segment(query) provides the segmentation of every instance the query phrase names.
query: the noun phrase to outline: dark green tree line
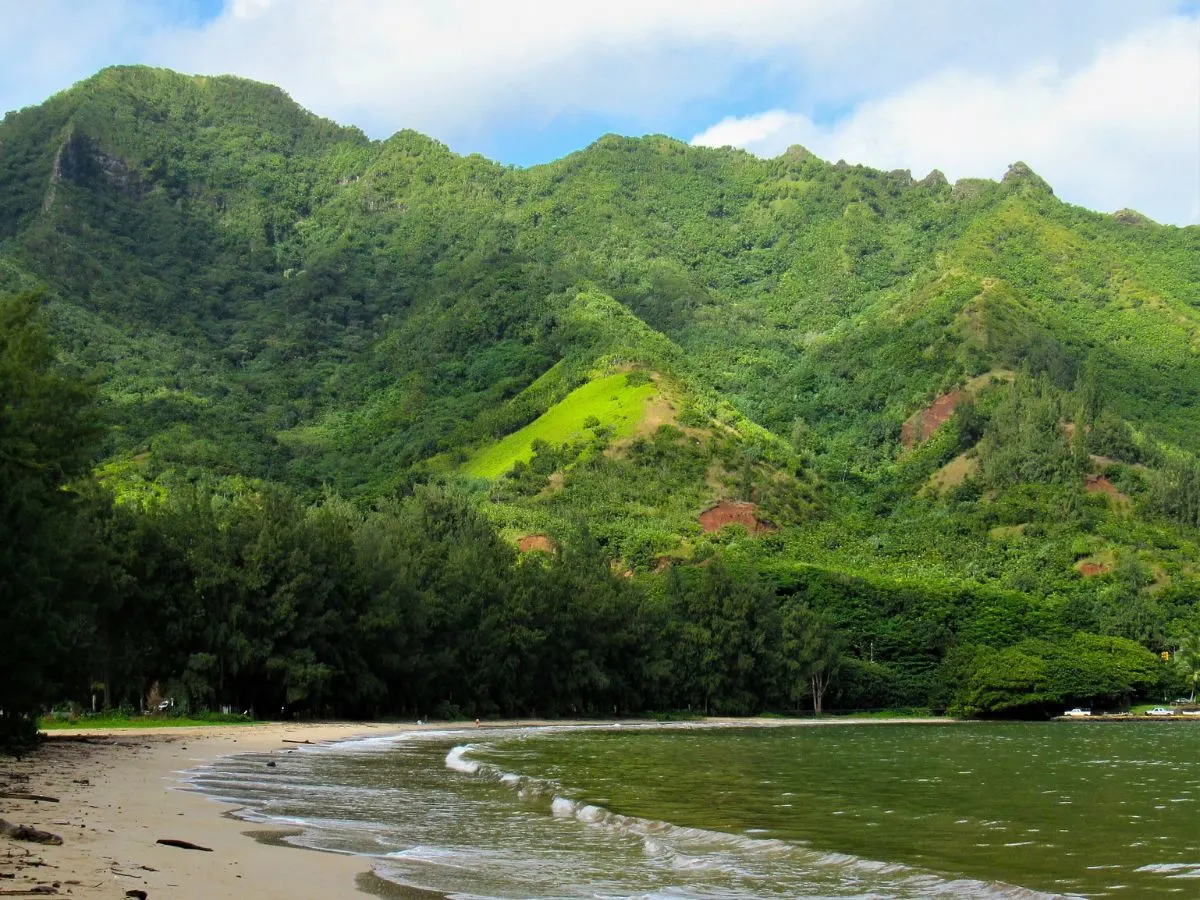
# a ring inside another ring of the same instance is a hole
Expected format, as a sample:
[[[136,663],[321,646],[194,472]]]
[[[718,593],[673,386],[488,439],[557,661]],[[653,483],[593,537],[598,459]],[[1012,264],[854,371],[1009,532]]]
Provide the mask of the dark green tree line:
[[[92,509],[75,484],[87,470],[100,433],[96,417],[93,391],[59,369],[39,315],[40,295],[32,293],[0,298],[0,636],[0,738],[27,730],[30,716],[53,692],[76,687],[71,682],[77,674],[74,648],[88,635],[98,559],[90,526]]]

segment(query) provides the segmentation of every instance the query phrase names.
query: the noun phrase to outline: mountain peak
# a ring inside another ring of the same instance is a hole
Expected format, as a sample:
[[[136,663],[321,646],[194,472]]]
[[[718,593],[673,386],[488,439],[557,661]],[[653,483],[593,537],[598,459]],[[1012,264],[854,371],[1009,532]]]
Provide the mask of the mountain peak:
[[[923,178],[917,183],[924,187],[940,187],[949,185],[948,179],[940,169],[936,168],[932,170]]]
[[[1003,184],[1011,186],[1025,186],[1046,192],[1053,195],[1053,190],[1047,182],[1035,173],[1029,165],[1021,161],[1016,161],[1009,167],[1002,180]]]
[[[1112,218],[1120,223],[1129,225],[1144,226],[1149,224],[1153,224],[1153,220],[1138,211],[1128,208],[1123,208],[1112,213]]]
[[[817,159],[816,155],[801,144],[792,144],[781,155],[788,160],[797,161],[803,161],[809,159]]]

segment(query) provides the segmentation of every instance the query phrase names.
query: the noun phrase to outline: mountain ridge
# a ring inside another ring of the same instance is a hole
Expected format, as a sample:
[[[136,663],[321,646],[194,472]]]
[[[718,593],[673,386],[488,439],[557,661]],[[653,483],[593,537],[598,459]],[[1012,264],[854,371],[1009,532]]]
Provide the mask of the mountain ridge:
[[[178,76],[163,70],[148,70],[137,67],[120,67],[106,70],[51,99],[50,104],[61,104],[81,93],[88,102],[78,102],[81,108],[89,107],[91,90],[99,90],[103,96],[109,91],[127,87],[131,83],[137,86],[148,79],[151,87],[158,89],[157,97],[175,100],[180,92],[187,94],[189,87],[196,92],[211,90],[213,85],[234,87],[249,92],[252,100],[259,95],[270,99],[269,108],[282,107],[289,113],[281,120],[294,125],[297,114],[303,123],[317,126],[322,134],[334,136],[335,149],[341,146],[343,137],[349,140],[350,150],[364,152],[358,157],[359,171],[349,160],[343,160],[339,171],[321,173],[317,178],[335,182],[333,191],[326,185],[320,197],[310,196],[315,188],[312,174],[301,180],[301,190],[309,198],[287,205],[299,216],[293,222],[281,221],[277,212],[272,212],[270,222],[261,210],[255,209],[253,202],[248,203],[254,226],[248,226],[239,222],[240,237],[249,241],[248,254],[252,256],[257,253],[267,255],[272,248],[296,239],[287,233],[303,221],[315,232],[323,228],[322,239],[345,245],[354,240],[353,232],[345,227],[353,215],[346,205],[347,199],[368,213],[375,211],[387,217],[387,211],[376,208],[382,201],[372,193],[371,182],[383,182],[379,190],[394,191],[401,187],[406,188],[410,196],[410,201],[390,201],[406,206],[401,212],[423,212],[412,208],[414,200],[419,204],[426,202],[419,199],[425,187],[436,193],[447,189],[446,183],[437,181],[438,177],[447,177],[445,172],[434,173],[439,161],[453,163],[456,172],[460,172],[451,183],[459,192],[468,191],[474,198],[472,213],[482,215],[485,221],[494,222],[488,227],[500,229],[497,236],[501,243],[508,241],[512,245],[500,251],[509,255],[522,252],[522,244],[533,245],[532,252],[546,253],[537,243],[548,243],[550,253],[562,260],[570,260],[573,246],[563,244],[552,235],[547,239],[535,237],[531,239],[524,233],[530,229],[536,235],[543,221],[552,220],[555,212],[552,206],[544,211],[536,209],[521,221],[521,209],[537,204],[537,196],[530,196],[530,187],[522,191],[510,183],[513,177],[526,177],[533,182],[531,186],[535,194],[546,194],[548,182],[559,182],[573,174],[577,183],[582,178],[587,190],[574,192],[598,193],[621,200],[623,194],[628,195],[631,189],[629,183],[622,187],[619,181],[641,177],[649,167],[656,175],[664,169],[669,172],[679,172],[689,166],[683,161],[692,160],[690,168],[702,170],[716,163],[719,172],[728,168],[731,159],[754,160],[751,156],[740,151],[724,151],[690,147],[680,142],[658,136],[636,139],[609,135],[603,136],[586,149],[570,155],[561,160],[524,170],[505,169],[476,156],[461,157],[436,142],[412,132],[401,132],[383,141],[368,141],[356,130],[343,128],[305,113],[278,89],[257,85],[243,79],[223,76],[215,79],[198,76]],[[863,173],[880,186],[868,185],[851,192],[856,195],[844,206],[842,218],[848,217],[865,230],[873,230],[873,220],[888,217],[883,210],[872,208],[882,205],[872,197],[881,186],[892,192],[903,191],[903,181],[920,190],[919,183],[913,183],[910,176],[877,172],[861,167],[842,166],[822,162],[807,154],[788,152],[772,160],[755,162],[755,168],[758,173],[765,171],[776,173],[782,171],[785,181],[775,192],[779,198],[768,201],[772,205],[786,207],[789,202],[790,183],[804,184],[803,179],[796,181],[806,166],[810,172],[817,171],[824,175],[843,175],[849,173]],[[1049,191],[1048,187],[1022,163],[1016,163],[1002,181],[995,182],[973,179],[948,188],[951,198],[958,194],[960,203],[976,204],[982,201],[987,208],[998,208],[1003,216],[1005,199],[1013,189],[1020,192],[1034,186],[1034,197]],[[590,240],[593,258],[599,255],[603,261],[607,252],[616,255],[616,249],[605,251],[605,245],[613,245],[612,237],[615,230],[634,230],[627,216],[636,210],[640,213],[648,207],[667,216],[662,222],[665,228],[677,228],[682,210],[671,211],[667,198],[647,198],[647,202],[636,204],[626,212],[617,202],[611,202],[608,209],[602,210],[600,216],[593,217],[597,225],[604,223],[603,232],[593,231]],[[839,251],[841,259],[828,257],[832,242],[821,245],[813,245],[808,256],[810,263],[833,265],[843,269],[842,277],[834,279],[842,282],[843,289],[861,290],[863,278],[852,278],[856,273],[843,271],[852,268],[845,259],[848,249],[856,250],[872,261],[880,255],[879,251],[891,249],[895,241],[889,242],[885,233],[865,240],[868,246],[851,248],[846,245]],[[693,304],[703,303],[705,294],[726,287],[709,279],[707,284],[694,284],[698,279],[689,274],[688,270],[703,266],[708,260],[693,258],[673,261],[675,265],[683,262],[684,269],[658,275],[659,283],[673,276],[679,284],[674,285],[692,293],[686,302]],[[769,279],[794,278],[801,281],[810,275],[792,265],[789,271],[778,272],[779,266],[788,260],[784,259],[777,265],[766,264],[766,269],[757,280],[769,291],[778,292],[778,285],[762,284]],[[670,311],[647,307],[647,301],[625,297],[618,297],[636,313],[650,316],[652,321],[657,318],[660,326],[665,325],[670,333],[670,322],[661,317],[670,315]],[[870,293],[880,297],[879,289],[887,290],[889,285],[904,288],[899,280],[906,276],[901,272],[878,271],[873,274],[879,286]],[[282,270],[282,274],[298,273],[300,277],[312,280],[309,265],[286,266],[285,262],[278,258],[285,254],[275,250],[275,260],[266,265]],[[702,211],[706,217],[721,219],[724,215],[717,207],[729,200],[726,190],[709,187],[705,192],[718,194],[716,206]],[[837,230],[832,222],[825,225],[810,220],[811,231],[818,232],[820,238],[833,237],[832,229]],[[727,242],[731,232],[743,232],[755,223],[743,221],[734,223],[724,230],[720,242]],[[404,224],[409,228],[445,228],[446,222],[430,221],[429,211],[425,209],[425,223]],[[804,313],[814,312],[820,317],[832,323],[841,318],[836,312],[831,320],[828,308],[823,310],[813,309],[809,300]],[[508,204],[510,210],[502,213],[493,200],[501,194],[517,194]],[[754,202],[753,192],[762,193],[762,184],[754,190],[743,183],[741,202]],[[242,191],[255,188],[255,175],[242,172]],[[296,263],[304,265],[306,252],[302,245],[294,248],[292,254]],[[41,200],[27,203],[27,216],[33,208],[42,209],[45,216],[47,194]],[[177,258],[186,256],[178,246],[163,247],[163,254]],[[765,250],[750,246],[748,255],[744,246],[740,251],[743,256],[766,256]],[[577,272],[573,274],[559,274],[559,278],[590,278],[589,272]],[[1026,220],[1016,225],[1028,231],[1030,224],[1037,226],[1026,214],[1017,214]],[[580,204],[569,194],[561,201],[568,208],[573,208]],[[229,224],[217,224],[218,229],[226,232],[221,241],[211,241],[218,245],[228,238]],[[156,166],[133,163],[133,168],[154,173]],[[102,174],[110,181],[124,177],[109,171]],[[164,176],[159,180],[167,182],[166,192],[171,194],[171,176]],[[658,272],[665,266],[668,270],[673,262],[669,257],[659,265]],[[422,253],[422,242],[417,239],[412,250]],[[196,103],[190,103],[187,115],[195,115]],[[328,214],[322,217],[320,210],[310,209],[313,205],[325,208]],[[736,247],[717,251],[725,254],[739,252]],[[61,173],[57,178],[52,173],[49,178],[52,187],[56,180],[61,181]],[[723,181],[734,189],[738,186],[736,178],[731,185],[727,176]],[[242,114],[238,106],[232,117],[236,122]],[[795,316],[797,311],[793,303],[793,308],[781,314]],[[208,258],[196,261],[211,265],[213,258],[210,253]],[[154,121],[164,118],[161,111],[150,117]],[[338,199],[338,188],[351,192]],[[937,194],[948,186],[936,186],[931,189]],[[20,220],[20,215],[4,217],[11,222]],[[612,162],[612,156],[617,156],[619,165],[603,165]],[[231,183],[228,188],[238,192],[238,183]],[[222,198],[213,203],[230,203],[234,201]],[[621,173],[614,184],[611,173]],[[490,188],[480,185],[481,179],[490,183]],[[655,305],[661,305],[661,297],[654,297]],[[257,128],[260,132],[269,133],[270,128]],[[900,254],[893,254],[892,268],[896,267],[895,257]],[[760,300],[771,300],[768,296],[760,294]],[[396,185],[395,178],[400,178],[404,185]],[[61,155],[62,145],[60,144],[55,158]],[[837,283],[825,287],[837,290]],[[432,160],[426,154],[431,151],[435,152]],[[1180,312],[1186,317],[1189,311],[1185,309]],[[769,226],[777,232],[779,225]],[[970,185],[969,189],[962,189],[963,184]],[[427,238],[432,235],[426,233],[420,237]],[[320,290],[323,286],[318,284],[314,290]],[[1010,207],[1011,213],[1016,213],[1015,207]],[[928,221],[922,227],[932,227]],[[83,285],[73,285],[76,291]],[[760,317],[763,312],[755,312],[755,316]],[[594,259],[588,263],[595,268]],[[653,160],[662,160],[648,166]],[[695,182],[695,175],[688,179]],[[868,283],[866,288],[876,287]],[[516,210],[510,209],[515,202]],[[509,235],[503,234],[507,227]],[[432,242],[425,241],[426,247]],[[858,238],[860,245],[864,239]],[[420,183],[413,183],[416,178]]]
[[[602,555],[652,593],[668,590],[674,569],[700,572],[718,559],[761,573],[781,596],[809,596],[863,649],[896,637],[890,662],[909,687],[888,696],[924,704],[960,643],[1002,648],[1074,631],[1130,640],[1159,653],[1199,622],[1197,448],[1200,440],[1200,227],[1162,226],[1134,213],[1101,214],[1066,204],[1023,162],[994,182],[825,162],[799,147],[767,160],[739,150],[694,147],[668,137],[607,135],[557,161],[521,169],[462,154],[411,130],[378,141],[304,111],[279,90],[232,77],[206,78],[127,66],[106,71],[0,122],[0,292],[45,286],[45,309],[64,363],[95,378],[111,425],[96,470],[120,502],[149,509],[207,483],[234,494],[266,485],[318,504],[335,492],[365,509],[434,485],[467,498],[512,545],[565,546],[583,523]],[[737,515],[701,517],[723,503]]]

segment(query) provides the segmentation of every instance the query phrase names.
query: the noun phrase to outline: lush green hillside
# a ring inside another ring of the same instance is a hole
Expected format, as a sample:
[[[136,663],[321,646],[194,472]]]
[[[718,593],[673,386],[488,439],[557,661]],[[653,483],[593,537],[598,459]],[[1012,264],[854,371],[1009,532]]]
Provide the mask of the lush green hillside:
[[[644,418],[646,402],[654,393],[654,384],[648,379],[641,382],[631,381],[628,375],[614,374],[592,380],[572,392],[525,427],[483,447],[461,466],[465,474],[492,480],[512,470],[517,463],[529,463],[535,454],[538,442],[551,445],[571,444],[585,437],[587,430],[605,428],[607,436],[619,439],[628,437]]]
[[[1071,641],[1121,637],[1157,654],[1200,630],[1200,474],[1200,228],[1162,227],[1126,210],[1112,217],[1064,205],[1029,167],[1016,163],[999,183],[829,164],[796,147],[772,161],[658,138],[607,137],[556,163],[520,170],[457,154],[412,131],[379,142],[306,113],[277,89],[234,78],[195,78],[144,68],[112,68],[0,123],[0,293],[42,287],[45,316],[65,366],[95,380],[107,426],[95,471],[123,508],[147,514],[202,485],[219,496],[282,490],[298,504],[328,504],[337,493],[366,510],[432,482],[470,500],[509,543],[536,536],[552,551],[587,524],[587,540],[651,598],[674,609],[716,556],[750,580],[757,571],[778,599],[804,597],[848,642],[843,705],[946,705],[1000,710],[1049,703],[1044,683]],[[950,686],[991,677],[996,654],[1020,647],[1034,682],[956,694]]]

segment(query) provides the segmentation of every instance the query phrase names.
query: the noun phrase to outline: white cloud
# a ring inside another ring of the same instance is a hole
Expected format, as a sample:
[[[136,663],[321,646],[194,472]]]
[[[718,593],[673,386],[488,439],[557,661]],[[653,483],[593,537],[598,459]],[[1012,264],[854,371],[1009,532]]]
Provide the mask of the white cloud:
[[[1084,52],[1095,43],[1172,9],[1176,0],[1057,0],[1049,5],[1042,0],[924,0],[916,4],[899,0],[550,0],[226,0],[221,14],[205,24],[166,21],[183,3],[147,3],[142,0],[0,0],[0,104],[11,106],[44,98],[42,74],[60,73],[55,90],[105,64],[140,61],[207,74],[230,72],[277,83],[315,111],[364,126],[377,135],[413,126],[445,136],[520,118],[535,123],[563,114],[595,113],[660,125],[689,103],[722,98],[742,90],[749,75],[791,85],[810,108],[842,105],[958,61],[1001,72],[1049,49],[1066,59]]]
[[[864,17],[873,0],[849,0],[836,4],[807,0],[758,0],[750,13],[724,0],[613,0],[552,4],[538,0],[340,0],[230,0],[223,15],[199,31],[182,31],[153,50],[161,63],[196,71],[229,71],[282,84],[302,102],[323,113],[351,119],[380,134],[405,126],[437,131],[469,129],[474,122],[519,114],[546,117],[564,113],[594,112],[609,113],[656,107],[692,95],[719,91],[743,59],[766,48],[816,46],[821,34]]]
[[[1100,48],[1091,60],[1069,72],[1052,62],[1032,65],[1008,78],[948,69],[886,96],[866,101],[830,124],[817,124],[805,114],[780,110],[720,122],[693,138],[694,144],[739,146],[763,156],[773,156],[795,142],[822,156],[886,168],[909,168],[919,175],[939,167],[950,177],[1001,175],[1008,164],[1019,159],[1029,163],[1065,200],[1105,211],[1130,206],[1162,221],[1183,224],[1200,222],[1200,20],[1171,17]]]
[[[536,125],[559,115],[615,115],[658,128],[688,103],[727,96],[752,67],[795,85],[808,103],[837,105],[929,72],[934,65],[966,59],[1002,70],[1051,47],[1068,57],[1171,8],[1175,0],[1062,0],[1048,5],[1042,0],[924,0],[916,4],[894,0],[574,0],[242,0],[227,0],[223,14],[205,27],[159,35],[147,55],[161,64],[206,73],[229,71],[281,84],[303,103],[326,115],[355,122],[377,135],[412,126],[448,138],[517,118]]]
[[[1167,171],[1176,177],[1196,142],[1161,99],[1145,94],[1145,74],[1169,68],[1176,83],[1162,90],[1181,104],[1195,98],[1197,74],[1186,72],[1185,23],[1145,30],[1175,9],[1179,0],[920,0],[566,0],[226,0],[219,16],[209,22],[167,21],[183,4],[122,0],[0,0],[0,110],[35,102],[106,64],[144,62],[205,74],[233,73],[278,84],[308,108],[382,137],[404,127],[417,128],[466,150],[497,129],[525,129],[533,136],[557,120],[594,116],[637,130],[681,132],[695,128],[697,110],[773,107],[785,96],[791,111],[723,123],[721,140],[769,153],[787,134],[826,155],[918,170],[935,166],[963,174],[997,173],[1013,158],[1026,158],[1071,199],[1099,206],[1140,205],[1153,215],[1178,221],[1197,211],[1178,212],[1179,190],[1163,188]],[[1113,197],[1075,189],[1100,176],[1114,187]],[[833,128],[812,125],[846,108],[852,113]],[[1128,168],[1131,163],[1160,171],[1156,181]]]
[[[819,130],[808,117],[778,109],[743,117],[728,117],[692,138],[693,145],[712,147],[735,147],[745,149],[758,155],[767,157],[777,155],[790,145],[813,139]]]

